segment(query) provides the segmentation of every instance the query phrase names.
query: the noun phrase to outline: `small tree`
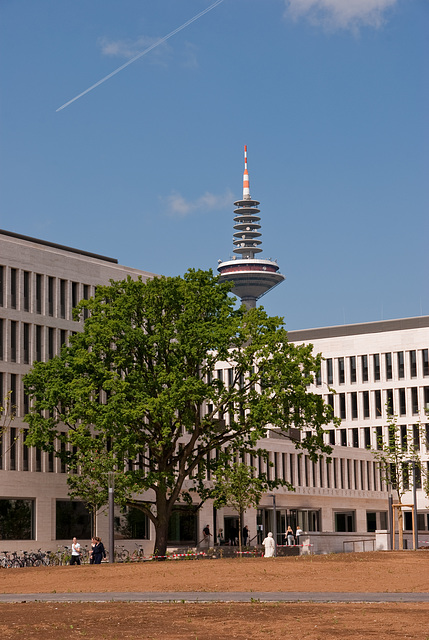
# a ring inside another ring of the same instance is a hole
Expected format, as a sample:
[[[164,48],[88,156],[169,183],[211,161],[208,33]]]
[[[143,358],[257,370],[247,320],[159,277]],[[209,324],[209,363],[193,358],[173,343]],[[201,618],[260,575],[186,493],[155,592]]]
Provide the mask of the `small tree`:
[[[377,440],[377,448],[372,453],[378,464],[381,474],[381,479],[392,486],[392,490],[396,491],[398,503],[402,505],[403,497],[409,490],[412,483],[410,476],[410,463],[414,464],[420,472],[421,466],[418,440],[420,440],[422,433],[421,424],[411,426],[398,427],[397,416],[390,413],[388,406],[388,438],[386,442],[381,435]],[[401,507],[398,512],[399,548],[403,550],[403,513]],[[393,521],[393,535],[395,535],[395,525]],[[414,429],[419,430],[417,439]]]
[[[217,508],[224,506],[232,507],[237,513],[239,518],[239,549],[240,557],[242,554],[242,517],[244,512],[251,507],[257,507],[263,494],[268,491],[280,486],[287,486],[289,490],[295,490],[287,481],[281,480],[269,480],[266,473],[256,475],[258,469],[242,462],[234,461],[230,466],[222,469],[215,473],[214,488],[212,494],[214,501],[214,506]]]

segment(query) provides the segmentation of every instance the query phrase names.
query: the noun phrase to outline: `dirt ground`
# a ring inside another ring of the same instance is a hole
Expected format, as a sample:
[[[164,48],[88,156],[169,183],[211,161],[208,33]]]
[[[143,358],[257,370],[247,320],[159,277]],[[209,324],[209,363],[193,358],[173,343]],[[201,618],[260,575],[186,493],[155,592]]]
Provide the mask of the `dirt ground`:
[[[376,638],[380,640],[429,640],[429,604],[345,604],[261,603],[256,600],[250,603],[128,603],[114,602],[92,603],[34,603],[0,604],[0,637],[6,640],[19,638],[53,640],[84,638],[91,640],[129,638],[139,640],[222,640],[229,638],[253,640],[290,637],[305,640],[339,639],[358,640]],[[383,552],[294,557],[266,559],[262,558],[153,562],[126,564],[72,567],[47,567],[0,570],[0,593],[134,592],[213,591],[236,591],[393,592],[429,592],[429,551],[411,552]]]

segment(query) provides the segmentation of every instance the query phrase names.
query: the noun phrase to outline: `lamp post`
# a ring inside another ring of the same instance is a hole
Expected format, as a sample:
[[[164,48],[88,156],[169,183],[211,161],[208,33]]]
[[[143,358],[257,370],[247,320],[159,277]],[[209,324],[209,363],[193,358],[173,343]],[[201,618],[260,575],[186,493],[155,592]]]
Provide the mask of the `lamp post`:
[[[413,537],[414,535],[413,546],[414,550],[418,550],[418,533],[417,510],[417,503],[416,480],[416,464],[415,460],[412,460],[412,472],[413,494],[413,498],[414,526]]]
[[[274,555],[276,558],[277,554],[277,528],[276,507],[276,496],[273,494],[269,494],[269,497],[272,497],[273,501],[273,527],[274,549]]]
[[[108,475],[108,499],[109,521],[109,562],[114,564],[115,560],[114,535],[114,472],[109,470]]]

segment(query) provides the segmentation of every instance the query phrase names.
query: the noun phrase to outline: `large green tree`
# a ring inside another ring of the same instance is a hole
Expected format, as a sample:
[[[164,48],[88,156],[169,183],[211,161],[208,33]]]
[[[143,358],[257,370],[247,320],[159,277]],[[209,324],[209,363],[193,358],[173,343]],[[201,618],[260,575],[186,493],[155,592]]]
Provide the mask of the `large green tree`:
[[[86,316],[82,332],[76,333],[58,356],[45,363],[37,362],[25,378],[25,386],[32,399],[32,408],[26,419],[30,426],[27,443],[54,452],[75,470],[91,477],[105,487],[107,483],[107,467],[115,471],[122,483],[116,497],[124,503],[141,498],[138,504],[154,524],[156,532],[155,547],[161,555],[165,553],[169,518],[176,503],[190,497],[188,490],[194,488],[202,501],[210,495],[210,483],[206,483],[207,472],[214,473],[231,462],[231,449],[256,453],[269,428],[288,434],[291,427],[311,432],[299,446],[306,449],[312,459],[331,450],[323,441],[324,426],[332,419],[332,412],[320,396],[309,392],[308,386],[320,367],[320,357],[312,355],[312,346],[290,344],[281,318],[267,316],[263,309],[236,308],[230,283],[219,283],[210,271],[190,270],[182,277],[158,277],[145,282],[129,279],[98,287],[94,298],[79,303],[75,318]],[[217,368],[231,368],[230,380],[218,377]]]

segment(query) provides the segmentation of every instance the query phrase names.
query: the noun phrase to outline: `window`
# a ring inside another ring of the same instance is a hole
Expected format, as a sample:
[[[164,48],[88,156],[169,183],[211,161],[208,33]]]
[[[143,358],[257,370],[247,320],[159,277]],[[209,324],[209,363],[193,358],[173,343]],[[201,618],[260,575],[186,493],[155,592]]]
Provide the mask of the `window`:
[[[9,458],[10,470],[14,471],[17,467],[16,468],[17,458],[17,429],[12,427],[9,432],[10,436],[9,451]]]
[[[67,540],[71,539],[75,536],[79,539],[91,539],[91,517],[90,513],[82,501],[58,500],[56,502],[56,540]]]
[[[416,451],[420,451],[420,429],[418,424],[414,424],[413,427],[413,446]]]
[[[34,501],[29,499],[0,499],[0,540],[30,540],[34,539]]]
[[[54,353],[55,347],[54,343],[55,333],[55,329],[49,326],[48,331],[48,358],[51,359],[54,357]]]
[[[28,471],[29,469],[29,449],[27,445],[25,444],[25,440],[27,435],[28,429],[23,429],[22,431],[23,443],[23,451],[22,470],[24,471]]]
[[[368,379],[368,356],[366,355],[362,355],[361,358],[361,365],[362,381],[367,383]]]
[[[375,432],[376,434],[377,450],[381,450],[383,446],[383,438],[382,427],[380,426],[381,427],[376,427]]]
[[[318,386],[320,386],[322,383],[321,369],[320,368],[316,375],[315,384]]]
[[[27,312],[31,311],[30,310],[30,274],[28,271],[24,271],[23,276],[23,310]]]
[[[380,358],[379,354],[374,354],[373,356],[374,376],[374,380],[379,382],[380,378]]]
[[[369,391],[365,391],[362,393],[363,407],[363,414],[364,418],[369,418],[370,416],[370,410],[369,395]]]
[[[355,532],[355,511],[346,511],[344,512],[334,512],[335,526],[335,532]]]
[[[334,445],[335,445],[335,431],[336,430],[332,429],[330,430],[329,431],[329,444]]]
[[[404,353],[404,351],[397,352],[397,359],[398,373],[398,377],[399,379],[403,379],[405,375],[404,360]]]
[[[388,415],[393,415],[394,413],[393,391],[392,389],[387,389],[386,392],[386,407]]]
[[[18,415],[18,409],[19,409],[18,405],[17,390],[17,375],[15,374],[10,374],[10,396],[11,408],[13,412],[17,415]]]
[[[386,379],[391,381],[392,377],[392,354],[390,353],[385,353],[385,359],[386,375]]]
[[[43,287],[42,282],[42,275],[38,274],[36,274],[36,313],[41,315],[42,311],[42,291]]]
[[[17,305],[17,270],[13,268],[12,268],[10,272],[10,294],[11,308],[16,309]]]
[[[401,446],[402,450],[406,451],[408,446],[407,443],[407,426],[405,425],[401,425],[400,428],[400,434]]]
[[[418,390],[416,387],[412,387],[411,390],[411,395],[412,411],[413,415],[418,414],[419,410],[418,395]]]
[[[410,373],[411,377],[416,377],[417,375],[417,365],[416,352],[417,351],[413,350],[409,352],[410,368]]]
[[[50,316],[54,316],[54,285],[55,281],[53,277],[48,277],[48,315]]]
[[[340,442],[341,446],[347,446],[347,430],[345,429],[340,429]]]
[[[353,447],[358,448],[359,446],[359,441],[358,428],[353,428],[352,431],[352,437]]]
[[[168,544],[190,544],[195,545],[197,542],[197,516],[195,511],[192,507],[184,506],[175,506],[169,521],[168,530]]]
[[[121,539],[149,539],[150,535],[149,522],[147,515],[140,510],[132,507],[126,507],[121,512],[120,516],[115,518],[115,531]]]
[[[340,393],[339,395],[340,413],[340,418],[342,419],[346,419],[346,398],[344,393]]]
[[[75,282],[72,282],[72,310],[76,307],[80,300],[79,291],[79,283]]]
[[[35,351],[36,361],[42,361],[42,326],[36,324],[35,329]]]
[[[399,414],[402,416],[406,415],[406,394],[405,389],[401,388],[400,390],[399,388]]]
[[[351,405],[352,419],[357,419],[358,417],[358,407],[357,394],[358,393],[355,392],[351,393]]]
[[[332,358],[330,358],[326,360],[327,380],[327,384],[333,384],[333,367]]]
[[[67,285],[66,281],[61,279],[60,282],[60,317],[64,319],[66,316],[66,285]]]
[[[4,324],[3,323],[3,319],[0,319],[0,360],[3,360],[4,353],[3,352],[3,339],[4,341],[3,334],[3,328]]]
[[[84,283],[83,288],[83,298],[84,300],[88,300],[90,296],[89,293],[89,285],[85,285]],[[88,318],[89,313],[88,309],[85,308],[83,311],[83,318],[86,319]]]
[[[376,418],[378,418],[382,417],[382,410],[381,395],[381,391],[379,390],[375,390],[374,393],[375,408],[375,412]]]
[[[364,430],[364,445],[367,449],[371,448],[371,442],[370,429],[369,427],[365,427]]]
[[[423,376],[425,377],[429,376],[429,353],[428,349],[424,349],[423,351],[422,349],[422,356]]]
[[[27,323],[23,323],[23,363],[25,364],[29,364],[30,360],[30,325]]]
[[[3,307],[4,301],[4,267],[2,266],[0,266],[0,306]]]
[[[11,331],[10,339],[10,348],[11,362],[16,362],[17,360],[17,322],[15,321],[11,321],[10,326],[10,333]]]
[[[374,532],[377,530],[387,530],[387,512],[367,512],[367,532]]]
[[[296,518],[297,524],[301,527],[303,531],[310,532],[316,532],[320,531],[320,512],[317,510],[296,510]]]
[[[351,356],[349,361],[350,367],[350,379],[351,383],[356,383],[356,358],[355,356]]]
[[[344,384],[345,380],[345,371],[344,358],[338,358],[337,363],[338,361],[338,376],[339,382],[340,384]]]

